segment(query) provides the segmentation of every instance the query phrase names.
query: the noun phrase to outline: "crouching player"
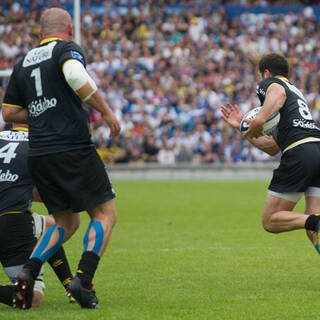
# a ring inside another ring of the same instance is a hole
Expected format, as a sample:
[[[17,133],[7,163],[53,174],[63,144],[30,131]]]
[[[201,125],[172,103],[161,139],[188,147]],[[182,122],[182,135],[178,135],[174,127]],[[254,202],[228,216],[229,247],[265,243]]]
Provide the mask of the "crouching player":
[[[24,264],[30,256],[37,242],[46,229],[50,228],[55,223],[51,217],[39,215],[30,211],[32,200],[37,201],[42,201],[35,191],[27,166],[28,144],[28,129],[26,125],[13,125],[13,129],[0,132],[0,260],[6,274],[13,283],[21,270]],[[62,246],[48,261],[65,288],[72,279],[72,275]],[[8,285],[6,286],[0,286],[0,302],[14,307],[25,308],[25,297],[15,296],[15,289],[14,285]],[[34,306],[40,306],[43,302],[43,295],[45,286],[43,280],[44,269],[42,268],[35,282],[32,304]]]

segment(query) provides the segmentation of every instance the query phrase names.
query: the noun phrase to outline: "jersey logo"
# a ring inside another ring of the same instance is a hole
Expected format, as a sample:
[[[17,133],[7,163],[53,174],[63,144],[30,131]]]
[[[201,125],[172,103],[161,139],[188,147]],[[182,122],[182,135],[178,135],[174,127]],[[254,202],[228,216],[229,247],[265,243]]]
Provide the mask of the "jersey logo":
[[[37,100],[31,102],[28,106],[29,116],[35,118],[37,117],[47,110],[47,109],[56,107],[57,103],[57,99],[55,98],[48,99],[45,97],[41,98]]]
[[[266,94],[264,90],[258,86],[256,88],[256,94],[258,95],[262,95],[264,97]]]
[[[15,182],[18,178],[19,180],[19,175],[17,174],[11,173],[10,170],[8,170],[5,172],[2,171],[2,168],[0,171],[0,182],[6,182],[4,181],[11,182]]]
[[[78,60],[83,64],[85,64],[85,62],[84,58],[79,52],[72,50],[71,51],[71,56],[76,59]]]
[[[23,61],[22,67],[26,67],[31,66],[42,62],[48,60],[52,58],[52,53],[54,48],[57,43],[56,41],[53,41],[44,46],[39,47],[35,48],[28,52]]]

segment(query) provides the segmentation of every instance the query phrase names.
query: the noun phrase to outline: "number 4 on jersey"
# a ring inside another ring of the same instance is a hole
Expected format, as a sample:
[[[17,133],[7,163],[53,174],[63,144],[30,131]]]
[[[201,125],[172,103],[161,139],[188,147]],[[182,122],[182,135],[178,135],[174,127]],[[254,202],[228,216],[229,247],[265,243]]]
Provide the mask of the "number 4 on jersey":
[[[3,159],[3,163],[10,163],[12,159],[16,157],[16,155],[15,151],[19,143],[13,143],[13,142],[5,145],[4,147],[0,148],[0,160],[1,158]]]

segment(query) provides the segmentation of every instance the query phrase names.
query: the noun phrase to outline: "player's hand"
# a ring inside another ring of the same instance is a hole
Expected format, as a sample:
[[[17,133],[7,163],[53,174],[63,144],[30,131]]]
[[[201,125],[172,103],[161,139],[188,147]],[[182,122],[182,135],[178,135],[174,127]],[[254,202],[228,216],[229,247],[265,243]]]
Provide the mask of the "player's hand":
[[[263,127],[264,123],[258,120],[260,119],[256,118],[254,119],[250,119],[252,120],[247,119],[243,120],[249,124],[248,130],[245,132],[244,136],[248,138],[258,138],[264,135],[264,129]]]
[[[107,117],[104,118],[106,122],[110,129],[110,137],[115,137],[119,135],[120,133],[121,127],[119,122],[116,118],[114,114],[110,112]]]
[[[225,104],[227,105],[223,105],[219,108],[221,108],[222,115],[222,119],[231,126],[237,129],[240,129],[240,124],[243,117],[243,115],[238,105],[234,105],[234,106],[229,103]]]

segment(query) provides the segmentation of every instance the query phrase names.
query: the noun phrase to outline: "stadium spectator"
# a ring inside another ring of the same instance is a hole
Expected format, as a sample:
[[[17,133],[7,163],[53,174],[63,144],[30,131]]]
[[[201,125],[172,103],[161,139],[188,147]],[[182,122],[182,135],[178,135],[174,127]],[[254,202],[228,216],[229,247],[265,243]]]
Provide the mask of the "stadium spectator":
[[[240,149],[234,138],[240,134],[231,130],[227,131],[230,140],[220,141],[225,134],[219,106],[229,100],[239,105],[243,113],[258,105],[259,101],[253,93],[256,83],[256,64],[261,55],[267,51],[281,51],[287,56],[291,66],[290,80],[295,83],[306,95],[307,99],[312,99],[310,92],[319,94],[319,62],[320,42],[318,38],[320,24],[311,7],[301,7],[300,13],[253,14],[248,11],[238,15],[228,16],[225,5],[229,4],[247,6],[253,5],[265,7],[275,4],[275,1],[253,0],[216,1],[217,7],[213,10],[203,2],[174,1],[178,8],[182,8],[178,14],[166,6],[166,1],[122,1],[120,6],[113,0],[106,10],[101,1],[88,1],[83,15],[81,28],[82,44],[87,56],[89,73],[105,93],[104,97],[111,107],[122,125],[121,137],[117,143],[121,149],[134,141],[134,152],[144,162],[144,142],[150,129],[158,147],[162,149],[161,138],[166,135],[170,138],[173,131],[178,131],[180,135],[173,135],[177,149],[181,141],[189,139],[189,135],[199,122],[205,122],[207,131],[213,139],[215,135],[222,153],[230,149],[241,152],[242,161],[247,161],[243,154],[248,148],[248,143],[244,139],[240,141]],[[21,6],[7,3],[8,12],[0,23],[0,54],[0,64],[5,68],[12,67],[22,55],[37,44],[38,29],[35,21],[40,12],[35,7],[28,13],[21,14]],[[103,133],[103,138],[109,146],[108,131],[101,124],[101,116],[91,109],[91,118],[97,131]],[[90,11],[90,4],[100,5],[105,11],[104,15]],[[302,3],[297,1],[276,1],[277,5],[289,5]],[[310,104],[316,117],[320,111],[319,103]],[[267,161],[264,155],[258,153],[251,161]],[[94,142],[98,145],[104,142],[94,134]],[[197,158],[196,148],[193,144],[193,157],[187,157],[191,160]],[[231,159],[219,156],[220,161],[232,161]],[[64,1],[62,5],[71,5],[74,1]],[[209,130],[213,122],[216,130]],[[13,58],[10,52],[16,52]],[[132,5],[131,10],[125,5]],[[211,119],[206,116],[209,111]]]

